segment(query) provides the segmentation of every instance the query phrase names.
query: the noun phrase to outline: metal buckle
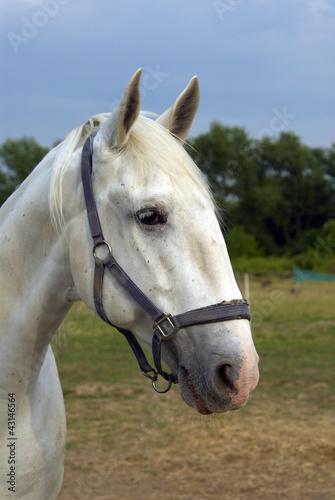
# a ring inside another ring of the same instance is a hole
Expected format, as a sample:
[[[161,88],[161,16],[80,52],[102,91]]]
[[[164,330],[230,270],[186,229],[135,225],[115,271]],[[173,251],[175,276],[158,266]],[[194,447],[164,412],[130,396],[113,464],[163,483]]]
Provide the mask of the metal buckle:
[[[157,381],[158,377],[158,373],[153,369],[149,370],[155,374],[153,375],[149,375],[149,372],[144,372],[146,371],[141,370],[141,372],[144,376],[148,378],[153,382]]]
[[[110,245],[107,241],[103,240],[100,241],[94,244],[92,252],[95,260],[98,260],[102,262],[105,262],[110,255],[112,255],[112,249]],[[96,250],[103,245],[107,247],[106,254],[107,255],[103,258],[101,258],[97,255]]]
[[[164,316],[153,325],[153,329],[157,328],[163,337],[162,340],[167,340],[173,338],[176,334],[179,328],[175,326],[172,320],[173,316],[169,314],[164,313]],[[164,326],[165,325],[161,324],[165,322],[167,322],[168,328],[172,329],[172,331],[166,331],[164,330]]]

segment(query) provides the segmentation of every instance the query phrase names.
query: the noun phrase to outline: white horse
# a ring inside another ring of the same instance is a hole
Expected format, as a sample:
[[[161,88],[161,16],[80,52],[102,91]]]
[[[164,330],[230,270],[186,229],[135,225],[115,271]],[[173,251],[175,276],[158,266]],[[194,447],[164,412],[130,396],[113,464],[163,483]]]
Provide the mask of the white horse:
[[[156,120],[140,114],[140,69],[130,81],[119,107],[109,115],[98,115],[70,133],[65,140],[48,154],[21,186],[5,203],[0,212],[1,255],[0,354],[0,499],[54,500],[61,489],[66,435],[65,413],[62,392],[50,341],[74,302],[81,300],[95,313],[96,307],[93,291],[94,261],[89,223],[84,198],[80,169],[83,144],[93,132],[97,133],[92,144],[93,164],[92,185],[104,237],[112,248],[113,256],[150,301],[160,309],[177,316],[184,311],[234,299],[241,299],[215,212],[213,200],[201,174],[183,148],[182,143],[190,130],[199,102],[198,81],[195,77],[169,110]],[[244,405],[258,381],[258,360],[247,319],[225,319],[221,322],[187,325],[162,345],[162,354],[172,373],[166,377],[169,382],[179,380],[180,393],[185,402],[202,413],[221,412]],[[106,271],[103,280],[102,302],[106,318],[122,330],[129,331],[146,344],[150,344],[153,336],[150,316],[113,275]],[[173,329],[173,320],[164,315],[164,322]],[[95,247],[95,254],[108,249],[107,242],[104,248]]]

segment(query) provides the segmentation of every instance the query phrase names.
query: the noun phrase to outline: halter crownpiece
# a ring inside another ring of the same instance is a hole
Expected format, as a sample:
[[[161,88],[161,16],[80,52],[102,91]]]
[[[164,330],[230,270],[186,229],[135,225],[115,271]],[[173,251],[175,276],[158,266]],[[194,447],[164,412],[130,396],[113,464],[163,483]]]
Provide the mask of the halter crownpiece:
[[[157,392],[164,393],[168,391],[173,383],[177,385],[178,379],[176,375],[164,371],[161,365],[161,352],[162,342],[172,339],[177,334],[179,330],[190,326],[241,319],[246,319],[250,321],[250,313],[247,301],[243,299],[231,300],[200,308],[176,315],[169,314],[162,311],[142,292],[116,261],[112,254],[112,246],[104,239],[94,196],[92,182],[92,157],[94,134],[86,140],[82,151],[81,174],[88,219],[93,243],[93,256],[95,263],[93,288],[95,308],[99,316],[108,324],[114,327],[125,336],[136,357],[143,375],[151,379],[154,388]],[[152,353],[156,370],[150,365],[138,341],[132,332],[118,327],[109,320],[103,308],[103,279],[105,267],[109,270],[114,277],[149,315],[153,321]],[[168,381],[168,387],[164,390],[159,390],[155,384],[158,379],[158,374]],[[102,253],[104,254],[102,258],[97,255]]]

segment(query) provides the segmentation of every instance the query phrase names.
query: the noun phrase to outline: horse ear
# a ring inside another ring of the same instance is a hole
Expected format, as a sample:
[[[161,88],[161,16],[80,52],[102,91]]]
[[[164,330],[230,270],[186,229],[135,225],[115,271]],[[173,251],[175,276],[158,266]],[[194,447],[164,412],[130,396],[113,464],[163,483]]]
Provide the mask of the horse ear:
[[[139,69],[134,75],[129,82],[124,93],[122,100],[115,110],[112,112],[107,120],[103,125],[97,135],[97,141],[102,140],[110,148],[118,148],[123,146],[127,143],[131,129],[139,116],[141,103],[140,88],[140,80],[143,69]]]
[[[166,128],[181,141],[185,140],[190,130],[198,108],[200,99],[200,92],[198,79],[196,75],[192,79],[189,84],[176,100],[173,106],[160,116],[157,118],[157,122]]]

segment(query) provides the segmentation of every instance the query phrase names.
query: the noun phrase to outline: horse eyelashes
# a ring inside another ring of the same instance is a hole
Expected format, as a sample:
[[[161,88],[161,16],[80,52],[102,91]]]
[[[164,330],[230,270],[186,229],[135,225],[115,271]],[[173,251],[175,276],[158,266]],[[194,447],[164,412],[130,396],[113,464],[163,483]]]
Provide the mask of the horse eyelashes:
[[[166,216],[159,211],[155,208],[147,208],[140,210],[136,215],[140,223],[150,226],[160,225],[161,224],[165,224],[167,220]]]

